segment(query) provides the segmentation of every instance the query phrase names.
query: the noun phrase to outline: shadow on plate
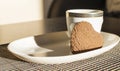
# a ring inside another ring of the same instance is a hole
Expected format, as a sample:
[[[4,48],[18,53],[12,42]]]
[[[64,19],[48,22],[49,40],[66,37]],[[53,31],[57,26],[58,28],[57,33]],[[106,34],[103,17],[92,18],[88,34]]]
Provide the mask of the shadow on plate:
[[[59,56],[70,55],[70,52],[69,39],[67,35],[66,31],[62,32],[49,33],[44,35],[35,36],[34,38],[37,45],[41,47],[46,48],[42,50],[45,52],[41,53],[41,49],[36,49],[36,50],[34,54],[29,54],[32,56]]]

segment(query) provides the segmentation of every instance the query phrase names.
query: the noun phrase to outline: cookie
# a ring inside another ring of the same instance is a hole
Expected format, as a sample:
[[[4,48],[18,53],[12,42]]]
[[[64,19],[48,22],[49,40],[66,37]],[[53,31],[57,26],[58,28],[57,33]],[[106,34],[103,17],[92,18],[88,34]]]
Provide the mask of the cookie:
[[[103,46],[103,37],[100,33],[96,32],[90,23],[83,21],[82,22],[76,23],[72,31],[71,36],[70,42],[71,46],[72,53],[78,53],[92,50],[97,49]]]

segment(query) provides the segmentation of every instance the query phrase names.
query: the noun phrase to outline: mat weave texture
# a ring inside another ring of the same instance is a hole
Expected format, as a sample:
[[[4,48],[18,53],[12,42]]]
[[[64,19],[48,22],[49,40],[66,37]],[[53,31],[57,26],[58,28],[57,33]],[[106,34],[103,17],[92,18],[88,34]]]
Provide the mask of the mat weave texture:
[[[17,58],[6,49],[7,45],[4,45],[0,46],[0,71],[82,71],[80,70],[85,71],[99,71],[97,70],[102,71],[102,70],[107,71],[112,71],[110,70],[116,71],[120,70],[120,42],[118,45],[111,50],[107,52],[105,52],[105,53],[95,57],[90,58],[85,60],[72,62],[73,63],[57,64],[41,64],[29,63],[21,60]]]

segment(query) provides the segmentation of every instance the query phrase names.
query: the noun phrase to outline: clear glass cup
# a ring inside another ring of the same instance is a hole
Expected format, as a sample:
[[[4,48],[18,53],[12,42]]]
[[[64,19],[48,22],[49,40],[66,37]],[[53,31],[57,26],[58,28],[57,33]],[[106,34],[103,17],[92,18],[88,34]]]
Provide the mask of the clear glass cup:
[[[67,10],[66,13],[66,20],[68,32],[68,36],[70,37],[72,30],[74,26],[77,22],[85,21],[91,23],[91,24],[95,31],[99,32],[100,34],[101,30],[101,29],[103,21],[103,11],[102,10],[98,10],[86,9],[70,9],[72,10]]]

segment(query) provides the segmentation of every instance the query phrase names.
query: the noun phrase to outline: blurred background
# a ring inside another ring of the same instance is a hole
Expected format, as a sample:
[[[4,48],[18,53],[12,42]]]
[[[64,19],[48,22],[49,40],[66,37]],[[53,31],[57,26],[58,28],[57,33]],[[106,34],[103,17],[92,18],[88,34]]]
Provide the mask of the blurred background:
[[[9,24],[17,23],[22,22],[33,21],[42,19],[47,18],[47,15],[50,7],[53,1],[54,0],[0,0],[0,25]]]
[[[65,11],[69,9],[97,9],[104,10],[104,15],[107,16],[120,17],[120,0],[0,0],[0,24],[8,24],[20,22],[33,21],[47,18],[64,17],[65,15]]]
[[[104,16],[119,17],[120,17],[120,0],[53,0],[48,12],[48,18],[55,17],[60,17],[65,16],[65,11],[69,9],[97,9],[105,11],[104,12]]]

